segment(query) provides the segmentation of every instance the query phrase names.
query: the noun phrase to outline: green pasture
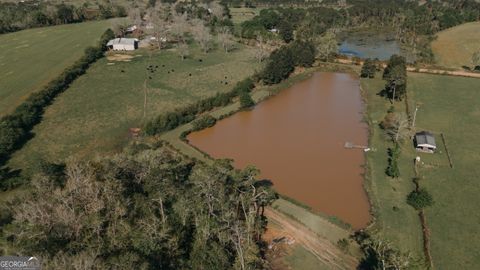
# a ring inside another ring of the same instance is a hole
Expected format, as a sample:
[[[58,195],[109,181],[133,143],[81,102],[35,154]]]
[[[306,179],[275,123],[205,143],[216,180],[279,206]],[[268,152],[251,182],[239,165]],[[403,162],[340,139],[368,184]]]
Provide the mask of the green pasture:
[[[419,167],[420,185],[428,189],[435,199],[434,206],[426,209],[427,222],[431,235],[431,247],[434,267],[438,269],[473,269],[480,264],[480,253],[477,248],[480,243],[480,237],[477,232],[480,221],[480,213],[478,212],[480,185],[478,178],[480,174],[480,139],[477,135],[480,131],[480,91],[480,80],[471,78],[409,73],[408,82],[409,107],[412,113],[417,105],[416,131],[428,130],[435,134],[438,150],[435,154],[416,153],[410,140],[402,145],[402,156],[400,162],[401,177],[395,180],[386,176],[384,172],[387,165],[387,157],[386,148],[390,145],[385,138],[384,133],[378,126],[390,105],[389,102],[376,94],[385,84],[379,79],[362,79],[362,84],[367,96],[368,115],[372,124],[371,146],[377,150],[367,154],[370,171],[368,175],[370,193],[375,206],[377,221],[373,229],[377,230],[405,250],[409,250],[416,256],[422,256],[422,235],[418,215],[405,201],[407,195],[414,187],[411,181],[414,175],[413,168],[413,161],[416,156],[420,156],[421,160]],[[441,133],[445,135],[446,143],[455,168],[450,168],[445,146],[441,138]],[[397,111],[405,110],[405,102],[397,102]]]
[[[174,49],[155,51],[141,49],[129,54],[110,55],[98,61],[82,76],[73,83],[69,89],[59,96],[47,110],[41,123],[34,128],[34,138],[12,157],[11,166],[26,168],[37,159],[42,158],[53,161],[60,161],[72,155],[79,157],[92,157],[99,153],[107,153],[121,149],[126,141],[131,140],[130,128],[141,128],[145,121],[165,112],[188,105],[205,97],[228,91],[239,81],[253,74],[259,65],[254,56],[254,50],[248,47],[241,47],[229,53],[219,49],[206,54],[202,53],[198,47],[190,46],[191,55],[183,61]],[[119,56],[132,58],[124,61],[115,61],[111,57],[119,59]]]
[[[480,252],[477,248],[480,244],[480,235],[478,231],[480,223],[480,213],[478,209],[480,202],[480,166],[480,121],[480,79],[416,74],[409,74],[410,103],[419,105],[417,116],[417,130],[429,130],[435,134],[438,150],[435,154],[419,154],[422,161],[419,170],[421,178],[420,183],[429,190],[435,201],[434,206],[426,209],[426,214],[428,225],[431,231],[431,246],[434,266],[438,269],[476,269],[480,263]],[[453,168],[450,167],[440,133],[444,134],[446,144],[452,160]]]
[[[32,93],[40,89],[46,84],[53,79],[82,56],[85,48],[96,43],[99,39],[102,33],[111,25],[111,21],[97,21],[91,22],[39,28],[38,28],[0,35],[0,116],[4,115],[10,112]]]

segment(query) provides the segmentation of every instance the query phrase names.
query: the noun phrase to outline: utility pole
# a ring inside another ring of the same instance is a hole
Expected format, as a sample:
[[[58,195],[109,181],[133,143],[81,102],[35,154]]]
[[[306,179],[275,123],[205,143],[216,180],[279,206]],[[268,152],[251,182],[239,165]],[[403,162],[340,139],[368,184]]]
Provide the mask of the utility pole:
[[[419,107],[418,106],[417,104],[416,107],[414,114],[412,125],[412,129],[415,127],[416,115]]]

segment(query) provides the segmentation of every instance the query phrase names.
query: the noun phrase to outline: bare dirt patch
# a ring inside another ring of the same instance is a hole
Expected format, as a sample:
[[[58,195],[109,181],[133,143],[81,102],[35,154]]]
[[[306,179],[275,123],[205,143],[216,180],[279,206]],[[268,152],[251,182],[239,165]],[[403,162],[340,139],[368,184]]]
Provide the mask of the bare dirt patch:
[[[294,245],[299,244],[309,251],[320,261],[324,264],[329,266],[333,269],[354,269],[358,264],[358,260],[354,257],[344,253],[335,245],[328,240],[320,237],[301,224],[292,220],[276,211],[268,208],[265,213],[269,220],[274,222],[277,225],[267,233],[265,239],[276,256],[274,256],[276,262],[278,263],[278,256],[287,253],[288,255],[288,249]],[[275,238],[278,243],[273,243]]]
[[[119,61],[128,62],[136,56],[125,54],[108,54],[106,57],[108,61]]]

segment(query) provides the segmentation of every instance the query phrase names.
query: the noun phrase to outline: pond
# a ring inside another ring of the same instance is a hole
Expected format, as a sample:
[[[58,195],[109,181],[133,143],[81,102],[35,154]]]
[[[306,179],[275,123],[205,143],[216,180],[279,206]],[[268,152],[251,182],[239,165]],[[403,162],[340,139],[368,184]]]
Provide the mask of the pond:
[[[278,192],[309,206],[314,210],[338,217],[358,229],[366,226],[370,219],[368,198],[363,188],[364,154],[361,149],[345,149],[345,143],[350,142],[360,145],[367,145],[367,126],[362,120],[364,108],[359,87],[359,80],[352,75],[340,73],[314,73],[310,78],[282,91],[277,95],[259,104],[250,111],[243,111],[217,122],[215,126],[190,134],[187,138],[191,144],[217,158],[232,158],[236,168],[242,168],[248,165],[254,165],[261,170],[261,178],[271,180]]]
[[[342,34],[341,41],[339,48],[339,53],[347,56],[363,58],[364,59],[369,58],[373,59],[377,58],[380,60],[388,60],[390,56],[396,54],[405,56],[408,62],[413,62],[413,56],[405,50],[403,50],[397,40],[394,39],[392,35],[386,34],[370,33],[360,32],[358,33]]]

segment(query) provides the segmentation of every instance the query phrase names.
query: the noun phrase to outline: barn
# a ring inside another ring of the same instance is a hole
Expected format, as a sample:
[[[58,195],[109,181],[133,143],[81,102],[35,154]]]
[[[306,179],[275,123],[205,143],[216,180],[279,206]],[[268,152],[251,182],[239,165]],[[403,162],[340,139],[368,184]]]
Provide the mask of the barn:
[[[111,49],[115,51],[132,51],[138,48],[138,39],[132,38],[117,38],[110,40],[107,44],[107,46]]]
[[[415,134],[415,139],[414,141],[416,149],[421,152],[433,153],[436,149],[436,144],[434,135],[431,133],[426,131],[422,131]]]

